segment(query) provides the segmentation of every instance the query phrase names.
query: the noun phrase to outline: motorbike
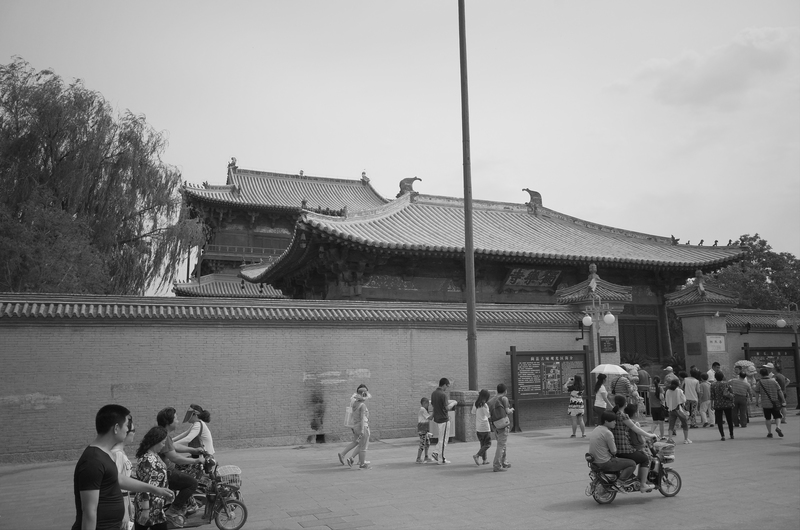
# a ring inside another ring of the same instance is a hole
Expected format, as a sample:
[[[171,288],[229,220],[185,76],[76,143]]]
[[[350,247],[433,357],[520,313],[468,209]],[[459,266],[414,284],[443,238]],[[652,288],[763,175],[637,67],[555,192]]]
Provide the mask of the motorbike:
[[[241,469],[237,466],[231,465],[219,466],[214,457],[201,449],[205,461],[183,469],[188,472],[198,480],[197,491],[192,496],[187,514],[191,514],[198,509],[203,509],[202,520],[209,522],[214,521],[219,530],[240,530],[245,524],[248,514],[247,508],[242,499],[241,489]]]
[[[682,485],[681,476],[670,466],[674,461],[674,444],[666,442],[655,442],[648,440],[646,444],[647,450],[651,455],[647,480],[656,486],[660,493],[666,497],[672,497],[678,494]],[[619,472],[601,471],[594,462],[594,458],[590,453],[586,453],[585,457],[590,469],[589,475],[591,480],[584,493],[593,498],[598,504],[609,504],[615,500],[617,493],[629,493],[642,490],[640,482],[634,477],[623,483],[619,483]]]

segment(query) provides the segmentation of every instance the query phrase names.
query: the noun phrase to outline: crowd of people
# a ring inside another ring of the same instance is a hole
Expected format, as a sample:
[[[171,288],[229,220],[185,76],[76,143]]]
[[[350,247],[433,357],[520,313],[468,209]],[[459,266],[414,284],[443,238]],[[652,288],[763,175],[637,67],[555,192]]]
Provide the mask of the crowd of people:
[[[193,512],[191,498],[198,484],[192,473],[203,461],[202,453],[214,454],[212,435],[208,427],[210,412],[195,404],[190,405],[182,421],[191,424],[191,428],[173,438],[169,434],[176,430],[176,408],[166,407],[156,414],[156,425],[145,433],[136,451],[137,465],[135,469],[125,452],[125,446],[133,444],[136,431],[130,410],[121,405],[111,404],[100,408],[95,417],[96,438],[84,451],[76,465],[73,478],[76,515],[72,530],[146,530],[166,530],[168,522],[177,527],[184,527],[186,516]]]
[[[734,428],[745,428],[749,421],[748,404],[753,401],[762,408],[768,439],[773,437],[773,427],[778,437],[784,437],[779,425],[786,422],[786,408],[785,392],[788,381],[773,363],[766,363],[758,372],[760,377],[749,382],[745,367],[735,366],[736,376],[727,381],[718,362],[714,362],[709,372],[703,373],[693,366],[688,373],[683,371],[675,375],[673,367],[666,367],[663,385],[658,376],[653,377],[644,397],[637,393],[642,387],[636,384],[638,364],[632,370],[619,376],[611,385],[612,402],[606,387],[607,375],[599,374],[594,389],[595,399],[593,408],[597,427],[589,434],[590,450],[595,462],[601,470],[619,473],[619,480],[623,484],[630,480],[637,465],[639,470],[640,491],[649,491],[654,487],[646,482],[649,457],[643,443],[645,437],[673,443],[678,421],[683,433],[683,444],[692,444],[689,434],[690,429],[717,426],[722,441],[726,440],[724,427],[727,423],[729,440],[735,439]],[[635,420],[636,416],[649,409],[652,419],[651,432],[645,432]],[[569,415],[574,409],[574,386],[567,388],[570,392]],[[664,423],[668,419],[668,435],[664,434]],[[573,437],[575,433],[575,422],[573,418]]]
[[[644,444],[647,438],[675,444],[676,427],[680,424],[684,444],[693,444],[689,434],[691,429],[717,426],[722,440],[726,440],[724,425],[728,425],[728,439],[734,439],[734,427],[746,427],[749,420],[748,403],[754,401],[762,407],[769,438],[773,437],[772,428],[781,438],[780,422],[785,422],[785,389],[788,381],[771,362],[762,367],[754,389],[745,371],[736,367],[736,377],[727,381],[717,362],[704,374],[694,366],[675,375],[673,367],[665,367],[664,381],[636,365],[610,382],[606,374],[598,373],[593,389],[592,409],[596,427],[589,435],[591,451],[601,469],[619,471],[624,482],[638,465],[641,491],[650,491],[653,486],[645,481],[650,458]],[[473,456],[474,465],[488,465],[493,431],[496,445],[492,466],[494,472],[503,472],[511,467],[507,457],[507,445],[513,411],[505,384],[500,383],[493,398],[487,389],[481,389],[471,407],[479,449]],[[443,377],[429,398],[422,396],[417,414],[417,432],[419,439],[416,463],[451,464],[447,456],[448,438],[453,435],[449,413],[457,403],[446,396],[452,382]],[[370,435],[366,400],[371,397],[366,386],[361,384],[351,398],[347,411],[354,440],[337,455],[341,464],[352,467],[357,457],[359,470],[371,468],[366,456]],[[586,439],[586,387],[581,376],[576,374],[564,384],[564,391],[569,394],[567,413],[571,421],[571,438],[576,438],[578,429]],[[645,415],[651,415],[652,427],[648,433],[636,419]],[[431,438],[437,439],[431,451]]]

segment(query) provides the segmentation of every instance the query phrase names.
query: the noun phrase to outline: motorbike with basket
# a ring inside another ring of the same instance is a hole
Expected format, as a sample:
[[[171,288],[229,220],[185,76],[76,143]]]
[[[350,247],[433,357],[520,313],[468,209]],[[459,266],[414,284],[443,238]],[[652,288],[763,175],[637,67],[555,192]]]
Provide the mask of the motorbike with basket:
[[[202,519],[209,523],[213,521],[220,530],[238,530],[242,528],[247,520],[248,512],[240,489],[242,484],[241,477],[241,470],[238,466],[232,465],[219,466],[214,457],[201,449],[200,452],[206,461],[182,469],[197,478],[198,486],[190,501],[193,513],[195,509],[203,509]]]
[[[647,481],[656,486],[660,493],[666,497],[672,497],[678,494],[682,485],[681,477],[671,466],[675,459],[674,452],[675,444],[666,442],[654,442],[648,439],[646,446],[650,454],[650,461]],[[629,493],[641,490],[641,483],[634,477],[623,483],[619,483],[619,472],[601,471],[594,462],[594,457],[587,452],[585,457],[590,469],[589,475],[591,480],[585,491],[586,495],[592,497],[598,504],[610,504],[616,497],[617,493]]]

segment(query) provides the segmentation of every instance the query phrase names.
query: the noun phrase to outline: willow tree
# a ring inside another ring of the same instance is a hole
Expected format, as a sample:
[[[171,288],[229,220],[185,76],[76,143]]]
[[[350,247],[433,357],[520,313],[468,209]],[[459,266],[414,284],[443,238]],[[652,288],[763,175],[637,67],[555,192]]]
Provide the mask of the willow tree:
[[[101,93],[86,88],[80,79],[69,83],[50,70],[37,71],[23,60],[16,57],[10,65],[0,65],[0,291],[71,292],[114,294],[143,294],[148,288],[163,286],[174,278],[180,258],[203,239],[201,224],[185,215],[179,193],[181,178],[179,170],[161,160],[167,145],[166,134],[149,127],[144,116],[127,111],[116,115]]]

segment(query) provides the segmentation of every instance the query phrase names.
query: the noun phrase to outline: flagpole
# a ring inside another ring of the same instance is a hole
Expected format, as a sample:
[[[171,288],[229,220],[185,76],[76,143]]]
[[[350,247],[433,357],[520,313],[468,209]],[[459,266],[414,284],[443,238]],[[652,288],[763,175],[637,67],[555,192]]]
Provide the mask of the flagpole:
[[[473,235],[473,218],[470,149],[467,64],[466,51],[465,8],[463,0],[458,0],[459,18],[459,39],[461,86],[463,163],[465,236],[465,273],[467,317],[468,375],[469,390],[478,390],[477,375],[477,334],[476,311],[475,276]]]

